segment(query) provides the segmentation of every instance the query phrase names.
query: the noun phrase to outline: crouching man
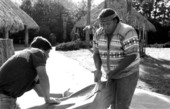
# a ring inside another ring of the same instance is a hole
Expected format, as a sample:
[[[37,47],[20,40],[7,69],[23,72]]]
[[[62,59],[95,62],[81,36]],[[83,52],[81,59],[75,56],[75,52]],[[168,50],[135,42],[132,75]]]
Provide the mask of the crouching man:
[[[50,42],[46,39],[40,36],[34,38],[34,39],[30,45],[30,47],[23,50],[10,57],[0,68],[0,109],[17,109],[19,108],[16,103],[16,99],[21,96],[26,92],[34,88],[38,95],[44,97],[44,99],[47,104],[54,103],[60,103],[60,101],[55,98],[51,98],[49,93],[50,91],[49,79],[47,74],[46,71],[46,61],[49,56],[49,53],[52,48]]]

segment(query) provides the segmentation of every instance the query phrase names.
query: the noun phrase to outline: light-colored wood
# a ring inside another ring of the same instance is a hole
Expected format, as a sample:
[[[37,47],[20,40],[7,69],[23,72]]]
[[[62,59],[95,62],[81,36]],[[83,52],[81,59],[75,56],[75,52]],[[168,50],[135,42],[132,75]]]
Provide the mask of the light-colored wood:
[[[9,32],[7,28],[5,28],[4,31],[4,38],[7,39],[9,38]]]
[[[14,54],[13,40],[11,39],[0,39],[0,66],[10,57]]]

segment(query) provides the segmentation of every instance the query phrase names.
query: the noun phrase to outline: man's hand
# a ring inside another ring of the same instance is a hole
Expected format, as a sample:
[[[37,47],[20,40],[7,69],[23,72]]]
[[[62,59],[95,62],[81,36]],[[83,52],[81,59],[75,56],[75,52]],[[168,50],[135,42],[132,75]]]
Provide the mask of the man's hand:
[[[91,72],[94,73],[94,82],[100,82],[101,80],[102,72],[100,70],[96,70]]]
[[[59,99],[50,97],[50,98],[46,100],[46,104],[60,104],[61,102]]]
[[[107,77],[107,81],[106,86],[109,87],[111,83],[113,78],[116,77],[115,73],[117,72],[110,71],[107,75],[106,79]]]

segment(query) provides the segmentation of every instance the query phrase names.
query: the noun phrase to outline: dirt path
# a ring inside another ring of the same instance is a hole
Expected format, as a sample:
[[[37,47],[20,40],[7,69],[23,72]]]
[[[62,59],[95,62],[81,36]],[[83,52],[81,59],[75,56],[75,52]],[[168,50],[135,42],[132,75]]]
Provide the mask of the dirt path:
[[[79,62],[64,56],[60,53],[53,50],[52,50],[50,54],[50,57],[48,61],[47,62],[47,71],[50,79],[51,89],[51,93],[61,93],[65,91],[66,89],[70,88],[70,92],[71,91],[75,92],[83,88],[88,85],[93,83],[93,76],[90,71],[80,66]],[[134,95],[131,107],[131,109],[169,109],[170,105],[170,97],[147,91],[137,88]],[[36,95],[34,91],[30,91],[20,98],[18,100],[19,103],[22,108],[25,109],[29,107],[36,107],[34,108],[29,108],[32,109],[67,109],[69,105],[66,103],[70,103],[68,102],[64,102],[60,105],[59,106],[51,105],[44,105],[44,100]],[[63,108],[63,106],[67,106],[67,108]],[[91,109],[89,108],[84,108],[87,109]],[[77,109],[81,109],[83,108],[79,108]],[[80,99],[79,103],[81,101]]]
[[[170,49],[168,48],[146,48],[146,52],[147,56],[145,58],[141,59],[140,70],[140,77],[137,86],[137,88],[143,89],[149,91],[156,92],[161,94],[170,95],[170,60]],[[90,50],[86,49],[82,49],[80,50],[70,51],[62,52],[64,51],[59,51],[59,53],[60,53],[74,60],[75,60],[82,66],[88,70],[92,71],[95,69],[92,57],[92,53]]]

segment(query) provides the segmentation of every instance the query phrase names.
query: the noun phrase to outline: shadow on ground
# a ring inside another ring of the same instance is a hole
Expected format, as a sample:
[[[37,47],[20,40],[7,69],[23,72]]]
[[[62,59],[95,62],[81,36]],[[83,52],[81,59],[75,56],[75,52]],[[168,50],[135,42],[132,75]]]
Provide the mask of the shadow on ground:
[[[140,68],[140,80],[146,83],[152,91],[163,94],[168,95],[170,95],[170,60],[158,59],[154,58],[150,56],[146,55],[145,57],[141,59]]]

